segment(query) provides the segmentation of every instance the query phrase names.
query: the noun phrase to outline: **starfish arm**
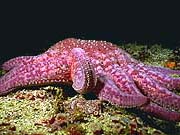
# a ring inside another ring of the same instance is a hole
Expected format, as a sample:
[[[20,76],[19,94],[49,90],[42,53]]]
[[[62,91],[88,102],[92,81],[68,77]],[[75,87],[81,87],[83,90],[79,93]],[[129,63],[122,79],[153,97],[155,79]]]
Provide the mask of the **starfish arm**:
[[[132,77],[125,72],[118,66],[117,66],[109,73],[109,77],[110,75],[112,79],[118,87],[121,90],[126,93],[131,94],[137,94],[141,95],[145,97],[140,91],[137,87],[132,78]]]
[[[144,105],[140,108],[142,110],[148,113],[149,113],[154,116],[165,120],[172,121],[178,121],[176,122],[180,121],[180,113],[176,112],[170,111],[156,104],[151,102],[150,104]]]
[[[169,75],[174,74],[180,75],[180,70],[174,70],[167,68],[163,67],[153,66],[146,65],[146,68],[153,71],[157,71],[162,73],[165,74]]]
[[[28,63],[26,62],[32,61],[35,56],[22,56],[14,58],[13,58],[4,63],[3,62],[2,68],[3,70],[8,71],[15,67],[20,65],[21,64]]]
[[[0,79],[0,95],[3,95],[11,91],[15,88],[28,86],[32,86],[45,85],[58,82],[63,83],[71,83],[70,76],[70,71],[69,69],[66,61],[61,59],[55,58],[57,59],[53,58],[52,59],[48,59],[48,60],[43,62],[37,63],[36,62],[32,64],[32,63],[24,65],[19,66],[21,67],[16,67],[11,70],[3,76]]]
[[[142,72],[138,71],[135,69],[130,72],[132,73],[130,73],[133,78],[133,79],[137,84],[139,88],[140,88],[144,95],[146,95],[153,101],[158,104],[167,108],[174,109],[172,110],[180,111],[180,96],[179,96],[165,88],[159,85],[159,83],[158,83]]]
[[[95,87],[97,80],[95,73],[95,71],[93,65],[90,61],[90,60],[86,55],[84,50],[80,48],[75,48],[71,50],[72,58],[71,75],[73,83],[72,87],[78,92],[81,93],[85,93],[89,91]]]
[[[98,96],[100,100],[103,100],[111,102],[113,104],[115,104],[122,107],[134,107],[143,105],[147,100],[144,96],[140,95],[136,94],[138,95],[128,94],[123,92],[116,86],[112,80],[104,76],[99,77],[100,81],[99,79],[98,86],[96,88],[95,92],[97,96]]]
[[[151,77],[161,85],[169,89],[169,90],[178,89],[176,90],[180,89],[180,78],[174,78],[165,74],[160,73],[153,71],[149,71],[145,73],[147,74],[147,75]]]
[[[151,70],[147,68],[146,67],[144,64],[139,64],[135,66],[137,70],[143,72],[152,78],[156,81],[161,85],[171,90],[176,89],[180,89],[180,78],[174,78],[164,73],[156,71]]]

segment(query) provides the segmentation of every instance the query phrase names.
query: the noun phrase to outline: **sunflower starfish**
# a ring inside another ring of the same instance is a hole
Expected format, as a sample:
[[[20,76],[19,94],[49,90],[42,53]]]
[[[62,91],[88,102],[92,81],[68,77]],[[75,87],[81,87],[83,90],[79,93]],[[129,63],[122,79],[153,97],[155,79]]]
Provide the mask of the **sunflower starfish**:
[[[8,71],[5,75],[0,78],[0,95],[6,94],[14,89],[21,87],[39,85],[44,85],[56,83],[72,84],[72,86],[78,93],[94,92],[100,100],[105,100],[122,107],[136,107],[142,110],[162,119],[174,121],[180,121],[180,96],[173,93],[173,89],[180,89],[180,78],[174,78],[169,75],[172,74],[180,74],[180,71],[176,70],[171,70],[166,68],[149,66],[142,63],[134,59],[127,53],[113,44],[105,41],[85,40],[70,38],[59,42],[52,46],[45,52],[36,56],[23,56],[14,58],[4,63],[2,67],[4,70]]]

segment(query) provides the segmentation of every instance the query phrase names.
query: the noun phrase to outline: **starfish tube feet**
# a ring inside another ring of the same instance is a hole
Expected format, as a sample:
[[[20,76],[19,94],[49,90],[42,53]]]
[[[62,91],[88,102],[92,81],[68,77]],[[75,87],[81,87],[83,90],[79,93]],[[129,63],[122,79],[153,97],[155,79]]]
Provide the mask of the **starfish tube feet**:
[[[95,87],[97,80],[95,73],[94,67],[93,66],[89,59],[86,55],[84,50],[80,48],[75,48],[71,50],[72,55],[72,59],[71,74],[72,79],[73,83],[72,87],[78,92],[81,93],[85,93],[89,91]]]

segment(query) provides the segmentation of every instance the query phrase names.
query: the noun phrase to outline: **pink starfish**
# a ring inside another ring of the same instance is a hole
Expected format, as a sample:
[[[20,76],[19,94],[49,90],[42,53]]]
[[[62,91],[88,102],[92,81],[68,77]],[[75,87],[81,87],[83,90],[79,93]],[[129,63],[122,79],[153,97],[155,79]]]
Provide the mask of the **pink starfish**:
[[[14,89],[21,87],[38,85],[44,85],[56,83],[72,84],[72,86],[78,93],[85,93],[91,91],[95,93],[100,100],[105,100],[122,107],[136,107],[162,119],[174,121],[180,121],[180,96],[173,93],[172,89],[180,89],[180,78],[174,78],[169,75],[175,73],[180,75],[180,71],[159,67],[148,66],[134,59],[126,52],[111,43],[103,41],[84,40],[69,38],[57,43],[42,54],[35,56],[24,56],[15,58],[8,61],[3,64],[3,69],[9,71],[5,75],[0,78],[0,95],[6,94]]]

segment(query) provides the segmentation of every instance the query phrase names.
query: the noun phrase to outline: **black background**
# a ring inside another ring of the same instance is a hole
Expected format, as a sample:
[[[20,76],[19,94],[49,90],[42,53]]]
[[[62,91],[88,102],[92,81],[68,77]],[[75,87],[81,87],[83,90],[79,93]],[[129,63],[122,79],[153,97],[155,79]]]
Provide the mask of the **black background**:
[[[56,42],[65,38],[72,37],[85,39],[106,40],[117,44],[126,43],[136,43],[152,45],[153,44],[162,44],[163,47],[170,48],[174,48],[180,45],[180,30],[179,11],[178,3],[170,3],[164,2],[160,3],[154,2],[141,2],[137,3],[135,2],[119,3],[112,1],[108,3],[104,1],[94,2],[90,2],[86,1],[82,2],[73,1],[69,2],[64,2],[58,3],[41,1],[43,2],[17,1],[0,2],[0,63],[17,56],[26,55],[35,55],[45,50]]]

